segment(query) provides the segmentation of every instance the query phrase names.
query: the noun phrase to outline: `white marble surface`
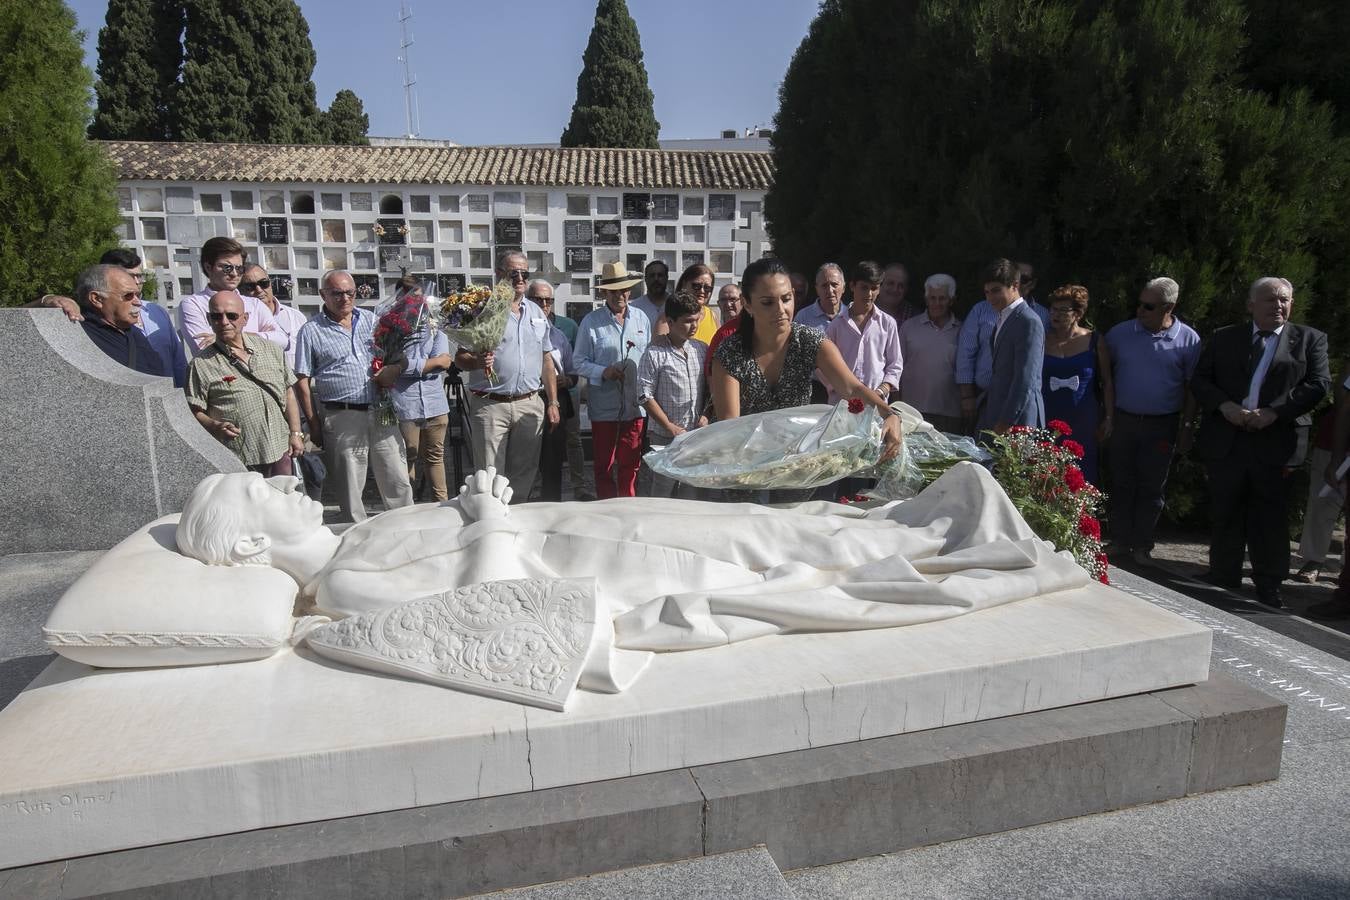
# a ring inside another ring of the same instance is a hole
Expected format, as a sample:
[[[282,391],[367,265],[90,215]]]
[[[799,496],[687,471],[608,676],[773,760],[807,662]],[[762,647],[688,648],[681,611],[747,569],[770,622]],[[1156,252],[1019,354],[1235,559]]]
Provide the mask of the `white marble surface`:
[[[254,662],[155,670],[97,670],[59,659],[0,715],[0,867],[223,833],[578,783],[912,731],[1164,688],[1206,679],[1210,631],[1115,590],[1094,585],[989,609],[940,623],[862,632],[780,635],[695,653],[661,654],[636,686],[621,694],[579,693],[565,714],[345,669],[301,649]]]

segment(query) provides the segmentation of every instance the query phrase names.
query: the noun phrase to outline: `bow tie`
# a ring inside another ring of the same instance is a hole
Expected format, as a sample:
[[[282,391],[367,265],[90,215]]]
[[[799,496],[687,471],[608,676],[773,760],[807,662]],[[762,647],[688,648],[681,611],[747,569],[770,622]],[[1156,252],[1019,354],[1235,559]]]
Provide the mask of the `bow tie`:
[[[1058,378],[1054,376],[1049,376],[1049,388],[1051,392],[1061,389],[1066,389],[1076,392],[1081,384],[1079,375],[1075,375],[1065,379]]]

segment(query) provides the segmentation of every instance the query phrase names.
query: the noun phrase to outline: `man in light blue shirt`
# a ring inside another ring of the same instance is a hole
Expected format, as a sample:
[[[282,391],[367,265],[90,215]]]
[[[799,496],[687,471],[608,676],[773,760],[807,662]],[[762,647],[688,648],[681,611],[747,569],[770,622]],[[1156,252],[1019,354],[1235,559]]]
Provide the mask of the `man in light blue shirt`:
[[[799,310],[793,319],[798,323],[825,333],[834,319],[842,312],[846,284],[844,272],[838,264],[829,262],[824,264],[817,270],[815,281],[817,301]],[[828,392],[826,386],[813,374],[811,386],[811,401],[815,404],[828,403]]]
[[[411,338],[406,347],[407,367],[390,394],[407,450],[407,461],[410,482],[416,486],[418,463],[436,502],[449,499],[444,462],[444,443],[449,421],[449,406],[444,384],[445,374],[452,362],[447,335],[438,329],[429,328]]]
[[[476,470],[493,467],[511,483],[513,502],[526,502],[537,476],[545,420],[551,430],[560,424],[555,370],[552,356],[551,327],[546,315],[537,305],[524,299],[529,276],[527,259],[518,250],[500,255],[496,269],[498,279],[509,280],[514,289],[511,311],[501,343],[493,351],[477,352],[460,348],[454,362],[464,371],[469,400],[470,444]],[[541,388],[547,399],[540,398]]]
[[[373,312],[355,308],[356,288],[351,274],[338,269],[325,274],[321,284],[322,310],[300,328],[296,338],[296,393],[310,426],[312,443],[325,448],[330,461],[329,470],[338,483],[339,504],[344,515],[359,523],[368,517],[362,496],[368,467],[372,469],[386,510],[413,504],[403,439],[397,426],[382,424],[375,408],[380,389],[390,389],[406,367],[403,363],[388,364],[376,376],[371,374],[376,317]]]
[[[597,497],[602,500],[618,496],[635,497],[645,413],[638,402],[637,365],[652,336],[652,324],[644,312],[628,304],[630,289],[642,279],[629,275],[620,263],[606,263],[597,285],[597,294],[605,303],[587,315],[579,327],[575,355],[576,372],[588,382],[588,405],[593,441],[593,468]]]

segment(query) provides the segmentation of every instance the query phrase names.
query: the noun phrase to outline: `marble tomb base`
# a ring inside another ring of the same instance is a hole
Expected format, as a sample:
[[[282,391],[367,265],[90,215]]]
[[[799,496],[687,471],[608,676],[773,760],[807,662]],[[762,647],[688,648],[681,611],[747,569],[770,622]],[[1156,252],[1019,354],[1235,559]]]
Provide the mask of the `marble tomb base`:
[[[869,740],[1025,714],[1205,682],[1212,632],[1146,602],[1094,584],[931,624],[861,632],[775,636],[710,650],[660,655],[633,688],[619,695],[580,693],[563,714],[346,669],[291,650],[259,662],[159,670],[97,670],[59,659],[0,714],[0,869],[105,852],[397,810],[569,788],[584,806],[588,784],[844,744],[864,748]]]

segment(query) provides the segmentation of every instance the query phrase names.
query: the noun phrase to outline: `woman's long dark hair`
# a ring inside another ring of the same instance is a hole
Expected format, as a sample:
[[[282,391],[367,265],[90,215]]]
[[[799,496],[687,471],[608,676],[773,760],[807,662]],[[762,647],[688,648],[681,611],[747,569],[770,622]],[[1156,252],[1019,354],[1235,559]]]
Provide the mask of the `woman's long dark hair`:
[[[789,270],[780,259],[772,257],[764,257],[750,263],[743,272],[741,287],[744,302],[737,333],[747,350],[752,347],[754,324],[748,308],[751,301],[751,294],[754,287],[762,278],[777,275],[790,276]]]

